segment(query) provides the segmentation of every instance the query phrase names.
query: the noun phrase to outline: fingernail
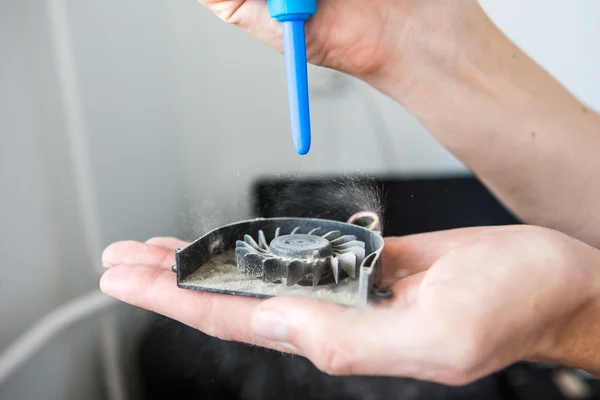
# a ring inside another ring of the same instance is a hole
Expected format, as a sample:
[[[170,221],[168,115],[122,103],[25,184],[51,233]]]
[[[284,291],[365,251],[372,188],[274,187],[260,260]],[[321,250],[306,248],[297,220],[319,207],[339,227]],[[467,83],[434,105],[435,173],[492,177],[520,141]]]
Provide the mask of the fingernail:
[[[269,310],[262,310],[253,317],[251,324],[251,328],[256,335],[261,336],[269,340],[281,343],[288,343],[288,324],[287,319],[283,314]]]

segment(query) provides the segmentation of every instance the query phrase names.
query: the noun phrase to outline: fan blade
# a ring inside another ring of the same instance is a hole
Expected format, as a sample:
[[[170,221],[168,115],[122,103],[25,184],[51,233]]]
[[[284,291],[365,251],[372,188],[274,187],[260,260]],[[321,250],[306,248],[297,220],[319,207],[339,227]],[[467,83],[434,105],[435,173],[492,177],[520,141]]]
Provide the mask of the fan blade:
[[[276,258],[265,259],[262,263],[263,267],[262,281],[269,283],[284,279],[286,271],[285,263],[280,260]]]
[[[277,227],[275,233],[274,237],[276,238],[280,236],[280,227]]]
[[[240,242],[246,245],[236,248],[235,252],[238,269],[245,272],[245,267],[244,256],[248,254],[252,251],[245,247],[246,246],[250,247],[244,242]],[[239,240],[238,243],[240,243]]]
[[[330,262],[330,266],[333,273],[334,279],[336,284],[339,283],[339,263],[338,259],[334,257],[331,257],[329,258]]]
[[[313,263],[312,267],[313,287],[319,286],[318,285],[320,280],[325,270],[328,265],[328,263],[324,261],[318,261],[314,263]]]
[[[351,253],[344,253],[342,254],[338,254],[339,263],[341,268],[352,278],[355,279],[357,274],[356,273],[357,258],[355,254]]]
[[[308,235],[311,235],[322,236],[323,231],[322,228],[316,228],[308,232]]]
[[[332,246],[337,246],[342,245],[349,242],[356,241],[356,236],[350,235],[345,235],[331,241]]]
[[[255,250],[260,253],[266,253],[267,251],[259,246],[253,238],[249,235],[244,235],[244,242],[252,247],[253,250]]]
[[[263,273],[263,268],[262,264],[264,257],[258,254],[249,253],[243,256],[245,268],[244,272],[248,275],[251,275],[257,277],[262,277]]]
[[[250,251],[254,251],[254,247],[253,247],[249,244],[243,241],[238,240],[237,242],[236,240],[236,248],[242,248],[246,249]]]
[[[365,247],[365,243],[361,241],[355,240],[340,244],[334,244],[332,241],[332,246],[337,249],[344,250],[342,249],[347,249],[353,247],[360,247],[364,249]]]
[[[299,232],[301,228],[299,227],[295,227],[297,228],[294,228],[290,234],[292,235],[295,234],[299,233]]]
[[[258,235],[259,240],[258,243],[259,247],[263,249],[264,250],[268,250],[268,246],[264,232],[261,230],[259,230]]]
[[[339,231],[331,231],[322,236],[326,239],[330,241],[332,241],[342,236],[342,233]]]
[[[361,266],[365,258],[366,253],[364,248],[358,247],[351,247],[351,248],[335,251],[335,253],[340,254],[344,254],[351,253],[355,255],[356,257],[356,266],[359,267]]]
[[[265,251],[259,247],[258,243],[249,235],[247,234],[245,235],[244,236],[244,242],[251,246],[254,250],[261,252]]]
[[[287,265],[286,280],[287,286],[293,286],[304,278],[307,274],[311,272],[311,264],[306,264],[302,262],[298,261],[294,261]]]

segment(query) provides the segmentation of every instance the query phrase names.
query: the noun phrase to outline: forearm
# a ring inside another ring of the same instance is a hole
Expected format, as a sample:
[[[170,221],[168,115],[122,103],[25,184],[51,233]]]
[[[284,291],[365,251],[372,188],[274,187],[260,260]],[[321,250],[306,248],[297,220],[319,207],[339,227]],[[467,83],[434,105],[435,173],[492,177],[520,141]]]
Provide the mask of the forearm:
[[[438,38],[441,42],[436,46],[436,69],[427,67],[416,77],[395,75],[392,71],[388,76],[372,83],[408,108],[430,131],[433,135],[469,167],[515,215],[529,223],[555,228],[600,248],[600,116],[582,104],[513,44],[486,18],[479,20],[474,17],[477,30],[464,29],[471,34],[460,37],[462,33],[453,31],[454,37]],[[474,37],[472,31],[481,33]]]

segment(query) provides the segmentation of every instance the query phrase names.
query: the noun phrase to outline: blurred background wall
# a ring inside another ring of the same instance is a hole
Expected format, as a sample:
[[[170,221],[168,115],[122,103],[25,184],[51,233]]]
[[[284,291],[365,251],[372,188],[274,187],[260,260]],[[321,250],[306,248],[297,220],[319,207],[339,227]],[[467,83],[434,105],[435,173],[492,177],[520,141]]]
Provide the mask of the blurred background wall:
[[[41,316],[56,306],[97,286],[89,272],[89,254],[99,259],[99,248],[119,239],[144,240],[155,235],[184,235],[245,217],[250,213],[249,186],[256,177],[268,174],[370,173],[412,175],[464,174],[469,172],[429,135],[403,108],[358,82],[318,68],[311,69],[314,146],[308,157],[296,157],[291,144],[282,57],[237,29],[223,24],[193,0],[0,0],[0,187],[0,252],[3,261],[0,279],[0,352]],[[565,2],[560,0],[500,1],[486,0],[481,3],[506,33],[590,106],[600,110],[600,55],[598,51],[600,3],[595,0]],[[94,399],[104,397],[96,345],[99,325],[92,320],[65,331],[0,389],[0,399]],[[120,330],[124,339],[122,352],[125,362],[137,328],[143,325],[144,315],[122,306]],[[92,198],[86,213],[80,207],[81,184],[89,171]],[[87,245],[84,213],[98,223],[96,247]]]

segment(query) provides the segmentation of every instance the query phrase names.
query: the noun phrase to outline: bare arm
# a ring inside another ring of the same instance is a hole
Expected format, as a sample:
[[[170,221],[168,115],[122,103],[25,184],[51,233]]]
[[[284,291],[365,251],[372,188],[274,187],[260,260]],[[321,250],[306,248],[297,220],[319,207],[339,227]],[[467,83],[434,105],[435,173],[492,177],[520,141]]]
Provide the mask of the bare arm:
[[[468,166],[496,195],[500,200],[525,222],[557,229],[600,248],[600,116],[580,102],[510,41],[483,15],[462,18],[468,23],[460,29],[453,27],[448,35],[435,35],[436,44],[423,58],[436,59],[435,68],[422,67],[422,72],[402,77],[410,60],[398,56],[399,62],[384,75],[372,80],[374,85],[400,102],[415,114],[435,137]],[[414,36],[428,37],[424,31],[432,27],[417,22],[414,27]]]
[[[320,0],[317,13],[307,24],[308,55],[310,62],[343,71],[364,80],[401,103],[419,119],[435,137],[460,159],[523,221],[560,230],[599,248],[600,246],[600,116],[581,103],[511,42],[490,20],[476,0]],[[199,0],[227,22],[239,26],[272,47],[281,50],[281,35],[278,24],[269,17],[265,1],[223,0]]]

